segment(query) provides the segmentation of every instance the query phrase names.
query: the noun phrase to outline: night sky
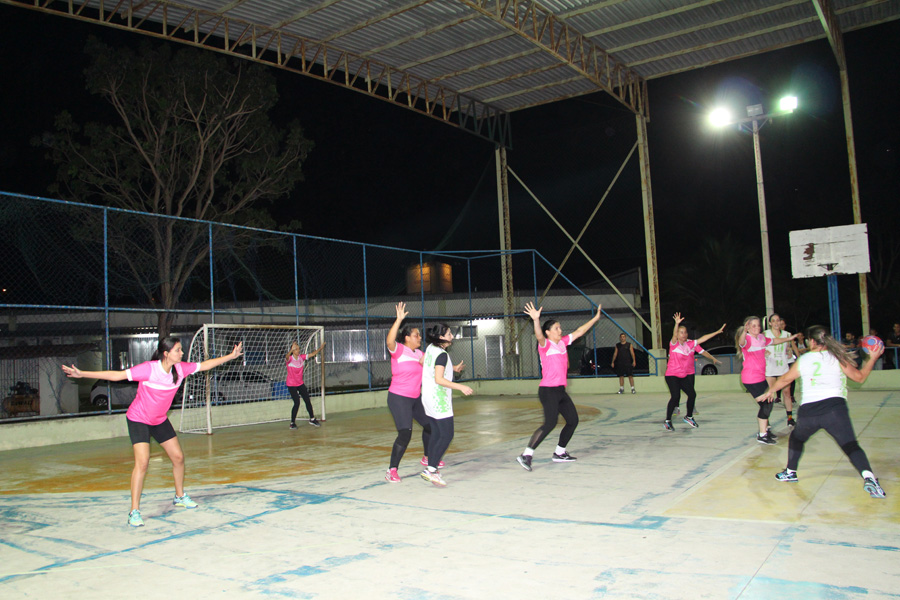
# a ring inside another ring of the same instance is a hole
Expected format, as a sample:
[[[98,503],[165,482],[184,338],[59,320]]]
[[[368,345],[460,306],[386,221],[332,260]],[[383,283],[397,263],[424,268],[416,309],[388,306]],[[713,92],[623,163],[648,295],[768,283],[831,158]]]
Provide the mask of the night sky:
[[[758,253],[760,245],[752,137],[733,128],[715,133],[704,122],[711,107],[727,102],[738,115],[750,104],[762,103],[768,112],[788,91],[799,97],[800,107],[794,114],[771,121],[760,132],[777,307],[784,297],[794,306],[804,296],[808,314],[795,313],[797,319],[827,320],[825,281],[791,281],[788,248],[788,231],[853,223],[838,69],[826,40],[819,41],[649,82],[649,142],[659,264],[662,274],[690,260],[703,239],[730,237],[738,249]],[[306,181],[272,209],[278,220],[301,219],[305,234],[421,250],[489,249],[499,247],[493,147],[488,142],[437,121],[372,98],[303,76],[277,71],[281,100],[272,115],[276,121],[298,118],[316,147],[304,166]],[[0,116],[0,190],[45,196],[56,170],[28,140],[52,128],[54,116],[65,108],[84,120],[93,119],[103,100],[87,96],[82,78],[85,40],[91,33],[113,44],[135,45],[145,37],[2,4],[0,18],[7,28],[0,45],[4,61],[4,107]],[[510,166],[574,236],[580,230],[635,141],[635,118],[606,94],[598,93],[512,114],[513,149],[509,153]],[[897,201],[900,196],[900,60],[900,21],[845,34],[863,217],[871,234],[896,244]],[[609,275],[645,265],[639,174],[636,152],[583,240],[583,246]],[[537,249],[552,262],[559,262],[570,247],[527,194],[510,178],[513,247]],[[856,277],[841,277],[844,328],[860,328]],[[885,332],[900,315],[900,301],[884,294],[872,306],[873,325]],[[568,274],[579,283],[598,279],[583,259],[575,259]],[[663,287],[663,309],[690,311],[690,307],[669,306]],[[761,268],[757,304],[763,304]]]

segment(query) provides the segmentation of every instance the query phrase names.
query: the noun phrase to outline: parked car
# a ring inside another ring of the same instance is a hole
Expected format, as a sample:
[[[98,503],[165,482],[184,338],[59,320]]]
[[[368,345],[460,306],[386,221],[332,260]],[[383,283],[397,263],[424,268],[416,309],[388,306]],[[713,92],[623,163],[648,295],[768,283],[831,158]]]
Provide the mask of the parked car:
[[[111,382],[104,380],[99,380],[91,387],[90,394],[90,403],[93,408],[104,409],[108,407],[110,398],[112,407],[128,407],[136,396],[138,386],[138,382],[124,381]]]
[[[722,363],[718,365],[704,356],[699,354],[695,354],[695,374],[702,375],[731,374],[740,373],[741,368],[741,364],[736,354],[734,346],[720,346],[705,350],[717,359]]]
[[[216,373],[213,384],[217,394],[217,400],[213,403],[225,403],[247,401],[267,400],[273,398],[273,384],[277,383],[257,371],[240,369],[233,369]]]

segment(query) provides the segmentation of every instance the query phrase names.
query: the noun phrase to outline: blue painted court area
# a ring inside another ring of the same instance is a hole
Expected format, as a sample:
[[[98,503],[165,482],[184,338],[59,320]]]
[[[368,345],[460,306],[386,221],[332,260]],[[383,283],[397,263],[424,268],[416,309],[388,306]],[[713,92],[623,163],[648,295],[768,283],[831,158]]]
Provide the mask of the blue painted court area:
[[[775,447],[754,442],[755,411],[746,395],[726,394],[698,398],[698,430],[679,422],[670,434],[661,428],[666,398],[661,394],[576,396],[583,420],[568,449],[579,461],[561,465],[549,461],[557,438],[552,434],[536,452],[533,472],[525,472],[514,460],[541,419],[536,398],[482,398],[457,402],[456,435],[444,474],[449,486],[440,490],[417,477],[421,447],[416,435],[400,469],[402,484],[389,484],[382,479],[393,434],[388,413],[381,409],[334,415],[319,430],[298,431],[287,454],[284,423],[185,440],[188,469],[187,488],[200,507],[191,511],[172,506],[166,463],[155,461],[142,506],[146,527],[127,527],[128,486],[127,439],[110,440],[108,453],[126,457],[101,469],[114,474],[119,490],[68,492],[55,488],[47,473],[100,473],[76,460],[80,452],[89,453],[95,465],[97,445],[61,445],[35,459],[24,450],[0,453],[4,466],[28,462],[47,493],[16,493],[28,487],[21,466],[0,476],[0,598],[119,598],[164,595],[200,598],[367,598],[441,600],[496,598],[582,598],[845,599],[900,598],[900,526],[897,431],[900,424],[900,395],[887,392],[851,392],[850,409],[859,439],[889,497],[871,500],[845,456],[824,432],[807,444],[797,483],[778,483],[773,475],[785,466],[788,433],[782,408],[775,409],[775,430],[783,433]],[[240,470],[240,461],[267,463],[282,474],[264,479]],[[244,480],[215,484],[214,465],[244,474]]]

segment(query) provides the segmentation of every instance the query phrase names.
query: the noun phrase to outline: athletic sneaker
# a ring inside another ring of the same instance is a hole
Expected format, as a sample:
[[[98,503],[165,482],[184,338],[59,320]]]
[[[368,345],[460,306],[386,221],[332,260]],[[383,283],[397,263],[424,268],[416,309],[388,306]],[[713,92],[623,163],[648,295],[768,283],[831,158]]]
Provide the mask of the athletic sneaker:
[[[566,450],[562,455],[554,453],[552,457],[553,462],[572,462],[576,460],[576,457],[571,456]]]
[[[620,387],[617,393],[618,394],[623,394],[624,392],[624,388]]]
[[[772,436],[768,434],[763,435],[761,434],[757,434],[756,441],[761,444],[772,445],[776,444],[776,440]]]
[[[680,406],[677,406],[674,408],[673,415],[679,415],[680,413]]]
[[[445,487],[447,484],[442,478],[441,474],[437,471],[432,472],[426,469],[419,474],[424,480],[428,481],[434,485],[440,487]]]
[[[144,526],[144,523],[141,514],[139,510],[135,509],[135,510],[130,511],[128,518],[128,525],[135,527],[139,527]]]
[[[321,426],[320,422],[315,418],[311,418],[308,422],[309,424],[314,426],[319,427]]]
[[[698,425],[693,417],[688,416],[684,416],[686,417],[683,417],[683,421],[688,424],[693,428],[698,428]]]
[[[634,387],[632,387],[631,390],[631,394],[636,394],[636,391]]]
[[[778,481],[791,482],[798,482],[798,477],[796,471],[792,472],[785,468],[783,471],[776,474],[775,477]]]
[[[424,455],[420,461],[420,465],[427,467],[428,465],[428,457]],[[444,467],[445,465],[444,461],[441,460],[439,463],[437,468],[440,469]]]
[[[401,479],[398,474],[397,468],[390,468],[385,475],[385,480],[391,483],[400,483]]]
[[[772,439],[775,440],[779,439],[778,438],[778,436],[772,432],[770,426],[768,429],[767,427],[767,431],[766,435]]]
[[[790,416],[787,420],[787,425],[792,428],[794,428],[796,425],[796,421],[791,417]]]
[[[289,427],[289,429],[297,429],[297,427],[295,423],[291,423]]]
[[[866,478],[864,481],[864,490],[869,493],[871,497],[876,498],[885,498],[886,495],[883,489],[875,478]]]
[[[174,496],[173,504],[176,506],[180,506],[186,508],[195,508],[199,505],[191,499],[187,493],[180,497]]]
[[[670,420],[666,420],[665,422],[664,420],[664,429],[667,431],[674,431],[674,428],[671,421]]]
[[[523,454],[518,456],[516,460],[526,471],[532,471],[532,456]]]

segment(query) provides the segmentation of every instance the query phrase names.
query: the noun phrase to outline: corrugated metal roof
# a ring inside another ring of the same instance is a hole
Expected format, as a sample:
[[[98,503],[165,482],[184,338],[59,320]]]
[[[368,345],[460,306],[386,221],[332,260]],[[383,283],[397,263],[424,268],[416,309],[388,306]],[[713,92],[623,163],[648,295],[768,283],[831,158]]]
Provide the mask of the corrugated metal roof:
[[[37,8],[31,0],[0,0],[7,3],[97,21],[256,58],[288,68],[297,63],[302,72],[374,94],[370,80],[396,91],[386,96],[395,102],[400,89],[409,95],[406,105],[441,103],[445,113],[466,109],[478,117],[496,110],[510,112],[604,89],[636,112],[646,112],[646,80],[823,38],[825,34],[813,0],[543,0],[539,3],[522,0],[224,0],[122,0],[116,3],[88,0],[83,4],[49,0]],[[843,32],[900,18],[900,0],[818,0],[832,9]],[[307,63],[324,67],[324,73],[316,73]]]

